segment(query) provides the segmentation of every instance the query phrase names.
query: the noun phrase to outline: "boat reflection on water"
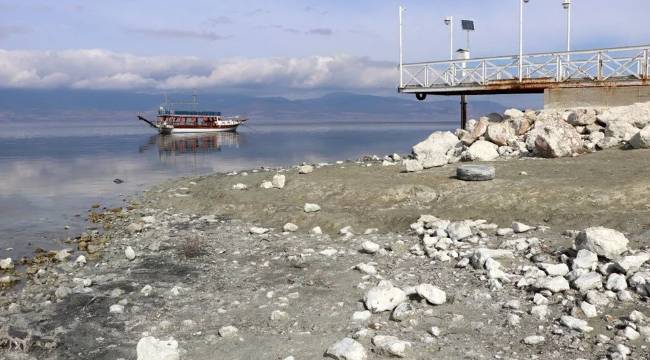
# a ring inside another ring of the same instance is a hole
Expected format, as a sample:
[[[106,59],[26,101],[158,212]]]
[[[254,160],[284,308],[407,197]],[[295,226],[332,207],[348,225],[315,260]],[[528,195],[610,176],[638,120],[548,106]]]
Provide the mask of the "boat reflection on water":
[[[202,134],[185,134],[155,135],[149,138],[148,143],[140,147],[140,152],[144,152],[151,148],[157,147],[161,159],[188,154],[195,154],[215,152],[220,152],[222,147],[233,147],[238,148],[244,141],[243,136],[235,132],[220,132],[222,133]]]

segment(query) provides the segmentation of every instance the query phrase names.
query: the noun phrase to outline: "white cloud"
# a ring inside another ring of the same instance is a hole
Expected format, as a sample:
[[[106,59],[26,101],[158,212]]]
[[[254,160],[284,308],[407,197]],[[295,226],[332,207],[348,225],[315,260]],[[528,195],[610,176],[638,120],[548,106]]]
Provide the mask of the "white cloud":
[[[280,89],[313,89],[324,88],[353,90],[394,87],[397,74],[396,67],[392,63],[374,61],[368,58],[343,55],[331,56],[315,56],[295,58],[239,58],[216,61],[208,61],[194,57],[150,56],[140,56],[95,49],[82,50],[40,51],[0,50],[0,87],[11,88],[64,88],[87,89],[193,89],[221,88]]]

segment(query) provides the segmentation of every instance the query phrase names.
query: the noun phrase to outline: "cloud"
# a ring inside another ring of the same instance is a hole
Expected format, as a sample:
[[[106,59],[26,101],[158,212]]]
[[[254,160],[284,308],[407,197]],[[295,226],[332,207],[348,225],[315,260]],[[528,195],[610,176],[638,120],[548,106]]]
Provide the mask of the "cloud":
[[[307,33],[305,34],[312,35],[330,36],[333,34],[333,30],[328,28],[314,28],[316,29],[311,29],[305,32]]]
[[[4,26],[0,25],[0,39],[6,38],[14,35],[26,33],[32,31],[28,28],[17,26]]]
[[[216,17],[212,17],[207,19],[207,23],[211,25],[221,25],[232,24],[233,22],[232,18],[231,18],[227,16],[218,16]]]
[[[196,39],[214,41],[223,40],[230,37],[222,35],[209,31],[200,31],[180,29],[162,29],[140,28],[130,29],[129,32],[138,33],[147,36],[161,38],[175,38]]]
[[[375,61],[368,58],[343,55],[327,56],[261,58],[238,58],[216,61],[210,61],[194,57],[172,56],[139,56],[102,50],[34,51],[0,50],[0,87],[11,88],[56,88],[89,89],[150,90],[199,89],[242,89],[250,92],[274,90],[331,89],[351,90],[393,88],[395,84],[397,74],[394,63]]]

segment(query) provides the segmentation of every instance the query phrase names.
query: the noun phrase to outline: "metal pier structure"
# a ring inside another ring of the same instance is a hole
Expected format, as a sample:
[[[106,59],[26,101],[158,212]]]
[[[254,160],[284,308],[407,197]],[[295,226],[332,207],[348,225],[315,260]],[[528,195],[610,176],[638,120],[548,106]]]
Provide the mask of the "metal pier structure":
[[[408,94],[414,94],[419,100],[423,100],[429,95],[454,95],[461,96],[474,95],[540,93],[555,89],[624,88],[623,87],[647,86],[650,69],[650,45],[630,47],[608,48],[579,51],[543,53],[485,58],[467,59],[401,64],[400,69],[400,82],[398,92]],[[461,111],[466,113],[466,107]]]

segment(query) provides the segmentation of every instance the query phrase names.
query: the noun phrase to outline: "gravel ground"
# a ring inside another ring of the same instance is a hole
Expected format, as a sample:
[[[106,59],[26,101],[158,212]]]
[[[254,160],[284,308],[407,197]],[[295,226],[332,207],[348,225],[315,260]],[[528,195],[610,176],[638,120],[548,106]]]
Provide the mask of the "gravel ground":
[[[593,359],[610,358],[645,359],[650,357],[645,340],[650,334],[646,320],[630,315],[634,311],[650,316],[646,298],[633,291],[592,290],[608,303],[596,304],[597,316],[588,319],[580,305],[590,296],[573,288],[553,292],[523,280],[547,279],[539,263],[575,265],[574,231],[600,225],[621,231],[630,239],[628,255],[646,249],[649,225],[650,151],[605,151],[576,158],[548,160],[517,160],[496,162],[497,180],[481,183],[464,183],[453,178],[455,167],[450,166],[412,174],[400,173],[399,166],[383,166],[377,161],[349,162],[320,167],[308,174],[299,174],[296,168],[176,180],[150,189],[128,209],[100,211],[94,219],[105,227],[104,234],[88,233],[70,244],[70,253],[40,254],[17,272],[1,272],[21,279],[16,289],[0,293],[0,332],[0,359],[136,359],[136,345],[143,336],[177,340],[181,359],[322,359],[334,343],[353,337],[365,350],[367,359],[383,359],[401,355],[397,348],[382,347],[376,335],[389,335],[403,341],[405,359]],[[389,280],[406,294],[404,313],[377,312],[367,319],[352,321],[353,313],[365,311],[364,297],[382,280]],[[471,236],[429,246],[423,233],[437,228],[419,217],[425,214],[460,222],[471,228]],[[499,260],[495,271],[482,264],[463,264],[484,248],[508,250],[513,256]],[[446,293],[446,302],[436,306],[413,289],[420,284],[432,284]],[[526,233],[497,236],[497,228],[510,228],[515,220],[535,227]],[[287,177],[284,189],[263,189],[258,186],[278,172]],[[579,331],[562,324],[563,315],[586,320],[593,331]],[[304,203],[317,203],[322,210],[306,214]],[[4,342],[26,340],[28,351]],[[297,225],[295,233],[282,231],[288,221]],[[379,246],[375,253],[367,253],[368,241]],[[540,319],[539,306],[546,306],[547,315]],[[247,190],[232,190],[239,183],[247,185]],[[235,326],[237,333],[227,333],[226,326]],[[318,225],[324,234],[310,233]],[[635,338],[628,328],[642,334]],[[640,271],[650,271],[647,263]]]

